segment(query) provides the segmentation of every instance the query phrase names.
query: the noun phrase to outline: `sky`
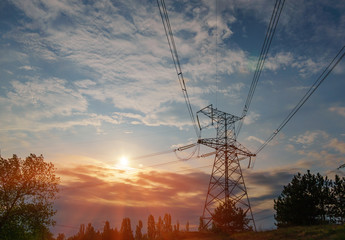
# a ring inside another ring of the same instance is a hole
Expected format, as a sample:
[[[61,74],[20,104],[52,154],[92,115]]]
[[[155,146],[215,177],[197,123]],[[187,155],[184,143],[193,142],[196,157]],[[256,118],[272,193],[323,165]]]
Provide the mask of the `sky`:
[[[55,204],[57,225],[51,230],[55,233],[64,232],[69,235],[77,232],[79,224],[91,222],[97,229],[101,229],[106,219],[119,228],[122,218],[131,217],[133,229],[139,219],[146,221],[150,213],[157,217],[170,213],[174,222],[179,221],[183,227],[188,220],[195,230],[202,212],[214,157],[200,158],[196,154],[188,161],[179,161],[173,152],[144,158],[143,156],[171,150],[197,141],[178,81],[156,1],[150,0],[101,0],[97,1],[61,0],[5,0],[0,2],[0,138],[1,156],[7,158],[15,154],[23,159],[31,153],[44,155],[46,161],[53,162],[61,179],[61,190]],[[192,108],[194,113],[209,104],[220,110],[237,116],[241,115],[275,1],[271,0],[227,0],[207,1],[165,0]],[[345,1],[322,1],[292,0],[286,2],[279,21],[274,38],[238,141],[253,152],[270,136],[306,92],[345,43]],[[343,60],[273,141],[259,153],[252,168],[247,168],[248,161],[242,161],[241,165],[258,229],[274,229],[273,201],[297,172],[318,172],[333,178],[335,173],[344,177],[344,170],[336,170],[345,160],[345,64]],[[189,156],[190,151],[177,152],[179,158]],[[203,147],[199,155],[213,150]]]

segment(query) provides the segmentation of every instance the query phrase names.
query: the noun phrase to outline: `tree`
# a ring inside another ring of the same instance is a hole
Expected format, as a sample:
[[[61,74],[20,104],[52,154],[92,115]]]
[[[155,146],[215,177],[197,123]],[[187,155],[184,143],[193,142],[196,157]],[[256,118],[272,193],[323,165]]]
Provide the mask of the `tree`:
[[[334,185],[332,189],[333,203],[331,208],[331,212],[332,216],[336,219],[336,221],[344,225],[345,221],[345,177],[340,178],[337,174],[335,177]]]
[[[186,226],[186,232],[189,232],[189,221],[187,221]]]
[[[98,235],[99,235],[99,233],[95,231],[95,230],[91,223],[89,223],[86,228],[84,237],[81,239],[86,240],[96,240],[100,238]]]
[[[203,232],[205,229],[204,230],[205,226],[204,221],[202,217],[200,217],[199,220],[199,225],[198,230],[199,232]]]
[[[143,224],[141,220],[139,220],[139,222],[137,226],[136,225],[135,240],[142,240],[143,238],[142,232]]]
[[[179,231],[180,224],[179,226],[179,221],[177,220],[176,224],[174,226],[174,233],[178,233],[180,230]]]
[[[164,217],[164,223],[163,228],[164,232],[170,233],[171,231],[172,233],[172,226],[171,219],[171,215],[166,213]]]
[[[49,231],[48,227],[55,224],[52,218],[56,212],[53,208],[53,202],[56,198],[58,191],[58,185],[59,179],[55,174],[54,164],[45,162],[42,155],[38,156],[31,154],[24,160],[19,158],[14,154],[12,158],[6,159],[0,157],[0,235],[4,240],[9,239],[16,239],[41,238],[47,235]]]
[[[66,238],[65,239],[65,234],[63,233],[59,233],[56,239],[57,240],[65,240]]]
[[[308,170],[306,174],[302,175],[299,173],[293,177],[292,181],[286,186],[284,186],[282,193],[274,202],[274,208],[276,211],[275,218],[277,222],[277,226],[280,227],[296,225],[311,225],[329,222],[329,212],[330,204],[332,201],[331,190],[332,182],[327,177],[323,178],[320,174],[314,175]]]
[[[124,218],[121,225],[120,233],[122,237],[122,239],[127,240],[132,240],[134,239],[132,230],[131,229],[131,222],[129,218]]]
[[[102,240],[111,240],[112,238],[112,228],[111,230],[109,221],[106,221],[104,227],[103,226]]]
[[[150,214],[148,218],[147,230],[147,234],[149,239],[155,239],[156,233],[155,225],[155,221],[153,215]]]
[[[163,221],[160,215],[156,226],[156,237],[159,238],[161,237],[163,230]]]
[[[240,208],[235,206],[235,205],[232,201],[228,201],[221,204],[215,209],[213,217],[213,231],[217,231],[229,233],[237,232],[247,230],[251,230],[246,227],[248,225],[249,221],[246,217],[246,213],[244,213],[243,209]]]

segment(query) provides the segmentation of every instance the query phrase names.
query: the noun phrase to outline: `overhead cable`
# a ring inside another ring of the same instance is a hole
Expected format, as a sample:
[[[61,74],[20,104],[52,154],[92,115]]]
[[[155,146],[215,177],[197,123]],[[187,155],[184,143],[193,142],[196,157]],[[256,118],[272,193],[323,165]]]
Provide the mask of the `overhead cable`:
[[[345,164],[343,164],[336,169],[339,170],[342,168],[345,168]]]
[[[163,25],[172,57],[179,82],[180,86],[182,90],[186,105],[194,128],[197,136],[199,139],[200,132],[197,126],[192,107],[189,98],[185,82],[178,55],[177,49],[175,43],[174,38],[169,19],[168,14],[164,0],[157,0],[157,4],[159,9]]]
[[[272,40],[279,20],[285,1],[286,0],[276,0],[276,1],[271,17],[262,48],[259,57],[254,74],[248,95],[245,104],[241,117],[242,117],[241,121],[239,123],[237,131],[237,136],[238,136],[242,127],[244,119],[246,116],[248,111],[259,79],[266,59]]]
[[[278,127],[271,135],[258,149],[255,153],[256,154],[257,154],[272,140],[300,109],[321,84],[328,76],[337,65],[342,59],[345,55],[345,45],[344,45],[330,63],[321,74],[307,92],[298,103],[292,110]]]

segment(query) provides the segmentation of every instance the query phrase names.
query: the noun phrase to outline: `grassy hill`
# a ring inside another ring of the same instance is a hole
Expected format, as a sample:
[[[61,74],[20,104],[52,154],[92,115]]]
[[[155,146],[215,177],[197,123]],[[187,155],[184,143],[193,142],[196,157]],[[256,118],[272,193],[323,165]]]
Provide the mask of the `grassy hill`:
[[[192,240],[251,240],[345,240],[345,225],[340,226],[338,225],[324,225],[322,226],[299,227],[295,227],[273,230],[269,231],[255,232],[240,233],[234,234],[230,236],[224,235],[219,235],[211,233],[202,233],[194,232],[184,233],[179,236],[179,239]]]

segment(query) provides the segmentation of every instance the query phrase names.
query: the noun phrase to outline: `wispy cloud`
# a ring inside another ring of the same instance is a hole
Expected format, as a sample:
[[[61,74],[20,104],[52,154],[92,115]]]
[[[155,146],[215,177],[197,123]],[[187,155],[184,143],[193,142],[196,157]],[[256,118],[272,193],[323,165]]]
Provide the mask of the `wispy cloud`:
[[[261,114],[256,113],[252,111],[253,112],[251,112],[246,116],[244,120],[244,124],[248,125],[253,123],[259,119],[260,115]],[[250,138],[249,140],[251,140]]]
[[[294,138],[293,138],[289,140],[300,144],[308,145],[312,144],[317,140],[321,141],[320,140],[321,137],[322,141],[330,136],[326,132],[322,131],[306,131],[305,133]]]
[[[341,116],[345,117],[345,107],[331,107],[330,106],[329,111],[334,112],[340,115]]]

